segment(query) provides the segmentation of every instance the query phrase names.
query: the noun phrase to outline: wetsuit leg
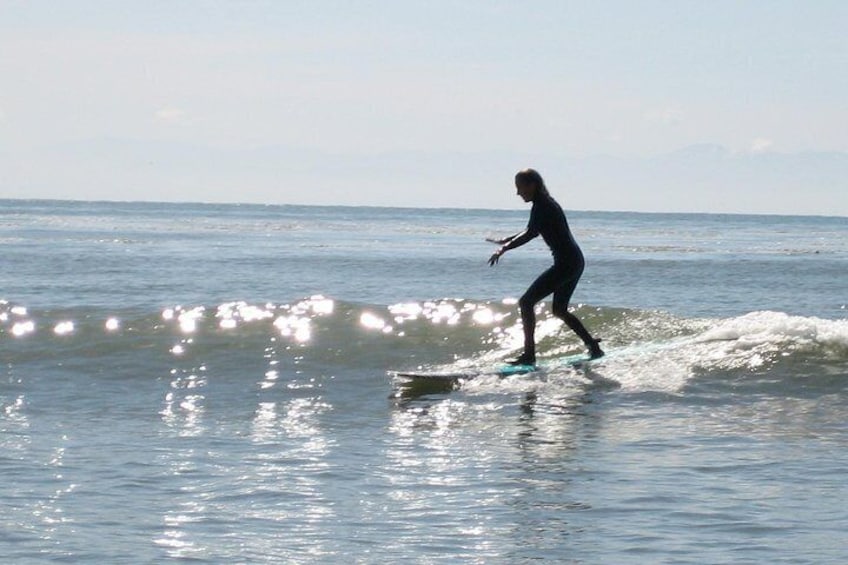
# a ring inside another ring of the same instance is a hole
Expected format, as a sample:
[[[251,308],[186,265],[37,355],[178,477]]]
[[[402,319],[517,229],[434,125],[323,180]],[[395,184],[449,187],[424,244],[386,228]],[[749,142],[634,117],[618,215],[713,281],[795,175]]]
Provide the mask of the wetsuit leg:
[[[554,291],[554,295],[552,308],[552,312],[566,323],[570,329],[576,333],[588,347],[594,342],[594,339],[579,319],[575,315],[568,311],[568,306],[572,295],[579,279],[579,277],[565,283]]]
[[[535,328],[536,324],[535,305],[547,296],[556,291],[562,283],[563,270],[554,265],[539,276],[519,299],[519,304],[524,336],[524,357],[535,359]]]
[[[581,321],[575,315],[568,311],[568,305],[582,273],[582,267],[573,272],[568,279],[563,282],[554,292],[552,308],[552,312],[566,323],[571,330],[575,332],[590,350],[590,356],[594,358],[602,356],[603,352],[598,345],[599,341],[592,337]]]

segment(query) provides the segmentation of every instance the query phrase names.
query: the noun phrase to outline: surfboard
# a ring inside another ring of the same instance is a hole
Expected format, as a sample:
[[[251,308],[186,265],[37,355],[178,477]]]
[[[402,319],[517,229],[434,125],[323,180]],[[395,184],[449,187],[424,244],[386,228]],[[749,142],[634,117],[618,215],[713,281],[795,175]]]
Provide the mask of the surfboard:
[[[396,377],[410,381],[437,383],[454,384],[480,376],[491,376],[506,377],[550,370],[563,367],[572,367],[577,368],[601,361],[605,358],[591,359],[585,354],[577,354],[559,358],[544,360],[534,365],[513,365],[505,363],[453,372],[423,371],[395,371],[390,373]]]

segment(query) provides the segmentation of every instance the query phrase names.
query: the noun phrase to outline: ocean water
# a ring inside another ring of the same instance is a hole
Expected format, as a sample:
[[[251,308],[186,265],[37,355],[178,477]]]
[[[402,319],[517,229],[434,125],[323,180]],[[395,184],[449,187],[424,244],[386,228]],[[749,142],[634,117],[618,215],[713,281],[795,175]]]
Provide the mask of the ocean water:
[[[605,343],[609,358],[587,368],[562,367],[503,379],[483,376],[446,391],[411,386],[392,370],[456,370],[498,362],[518,353],[521,342],[515,299],[551,259],[540,241],[508,253],[494,269],[486,263],[492,248],[483,238],[514,233],[526,224],[527,210],[509,211],[24,201],[0,201],[0,561],[7,563],[393,563],[844,563],[848,558],[848,318],[848,222],[847,218],[642,214],[571,212],[568,219],[587,257],[587,269],[574,297],[574,310]],[[580,351],[579,341],[540,305],[539,357],[553,359]]]

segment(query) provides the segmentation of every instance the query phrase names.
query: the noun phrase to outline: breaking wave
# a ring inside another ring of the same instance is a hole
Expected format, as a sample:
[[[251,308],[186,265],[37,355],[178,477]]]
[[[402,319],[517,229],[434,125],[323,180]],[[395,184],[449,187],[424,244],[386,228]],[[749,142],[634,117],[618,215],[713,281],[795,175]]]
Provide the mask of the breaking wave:
[[[0,345],[6,373],[11,378],[25,364],[125,378],[192,370],[236,378],[258,372],[282,381],[306,374],[318,379],[384,378],[390,370],[455,370],[501,362],[520,351],[521,341],[520,321],[514,301],[448,299],[381,305],[344,302],[321,296],[314,296],[289,304],[252,304],[237,301],[216,305],[171,305],[155,311],[133,309],[110,311],[93,309],[32,311],[25,306],[0,300]],[[616,382],[625,391],[659,391],[677,394],[688,390],[737,391],[747,387],[780,386],[792,393],[818,387],[840,387],[848,373],[848,320],[831,320],[763,310],[729,318],[680,318],[663,312],[579,305],[575,312],[595,334],[603,337],[609,357],[592,367],[592,375]],[[545,303],[540,310],[537,338],[540,358],[552,359],[582,351],[579,340],[553,316]],[[587,379],[585,372],[564,367],[541,377],[536,375],[488,384],[493,388],[537,386],[539,377],[548,381]]]

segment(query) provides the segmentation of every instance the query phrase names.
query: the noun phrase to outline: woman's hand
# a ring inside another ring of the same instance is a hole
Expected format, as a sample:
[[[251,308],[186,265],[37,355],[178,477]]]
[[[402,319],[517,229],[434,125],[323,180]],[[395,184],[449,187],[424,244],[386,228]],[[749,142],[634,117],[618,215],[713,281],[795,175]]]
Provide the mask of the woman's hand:
[[[498,262],[500,257],[506,250],[506,249],[502,247],[499,249],[494,253],[493,253],[488,262],[490,266],[495,266]]]

